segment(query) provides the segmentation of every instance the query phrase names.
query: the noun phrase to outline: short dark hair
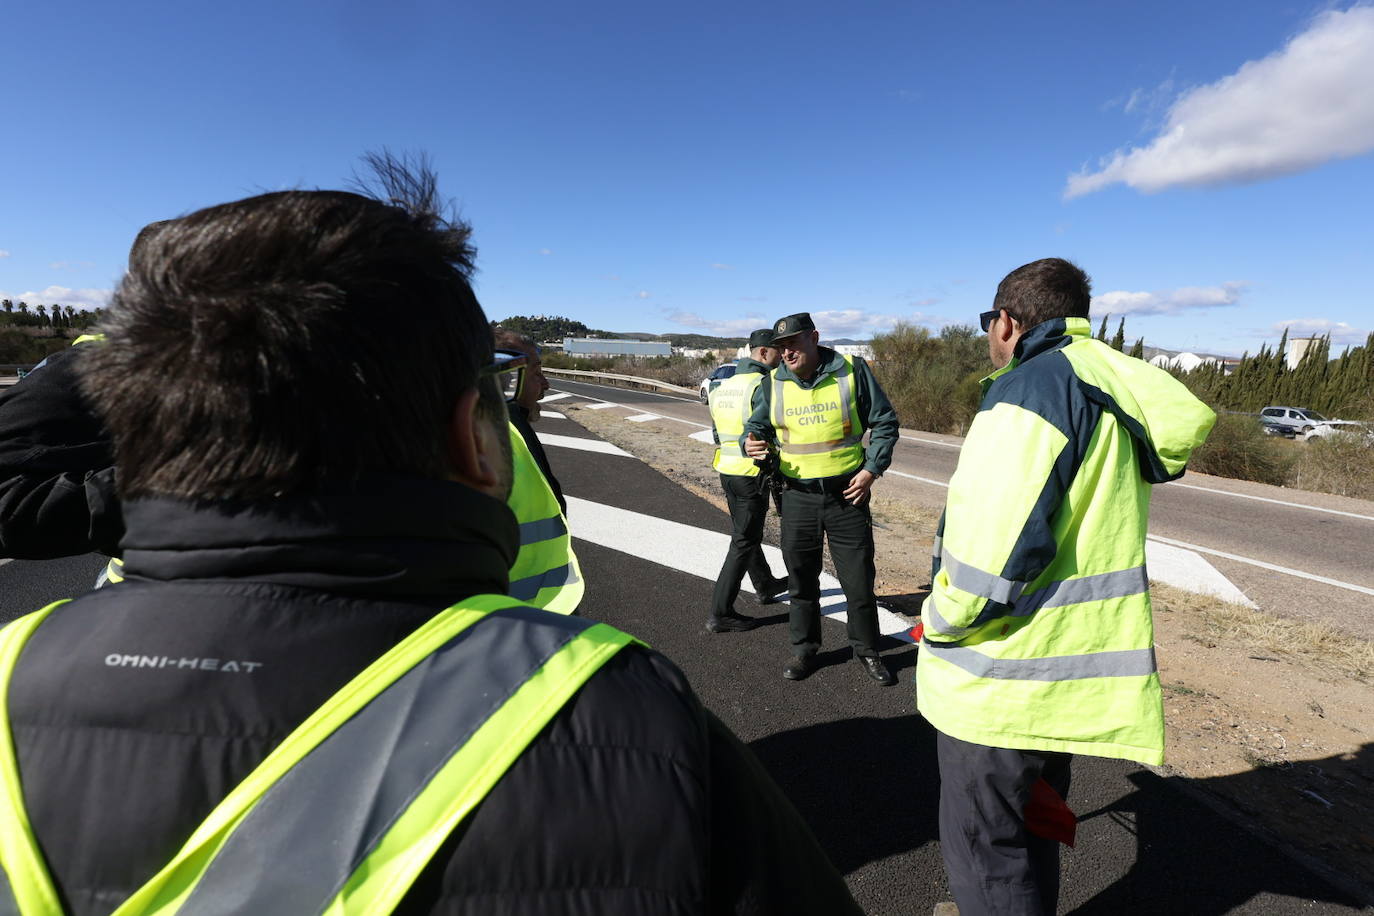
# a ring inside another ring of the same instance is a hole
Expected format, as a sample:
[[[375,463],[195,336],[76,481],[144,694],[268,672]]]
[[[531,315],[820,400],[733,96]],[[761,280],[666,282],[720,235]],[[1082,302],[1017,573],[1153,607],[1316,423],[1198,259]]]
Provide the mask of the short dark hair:
[[[1046,258],[1026,264],[1010,272],[999,284],[993,304],[994,308],[1006,310],[1027,329],[1048,320],[1065,317],[1088,317],[1091,300],[1091,278],[1073,262],[1059,258]]]
[[[367,470],[437,478],[448,476],[447,431],[458,396],[475,385],[493,350],[490,328],[469,284],[474,254],[467,224],[441,215],[434,176],[427,169],[414,173],[388,157],[373,157],[383,200],[345,191],[288,191],[265,194],[209,208],[161,224],[140,238],[108,310],[105,346],[93,347],[82,365],[83,387],[115,438],[117,488],[124,498],[153,495],[212,500],[261,500],[309,488],[323,479],[354,479]],[[482,386],[484,412],[505,410],[495,386]]]

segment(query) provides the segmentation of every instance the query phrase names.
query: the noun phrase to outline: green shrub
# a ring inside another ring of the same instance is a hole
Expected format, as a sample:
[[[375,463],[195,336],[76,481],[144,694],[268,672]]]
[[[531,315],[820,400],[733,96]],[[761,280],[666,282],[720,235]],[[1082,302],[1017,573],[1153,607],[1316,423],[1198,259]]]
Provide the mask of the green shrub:
[[[1217,421],[1206,441],[1193,455],[1188,467],[1197,472],[1276,485],[1286,484],[1296,457],[1288,442],[1273,439],[1264,433],[1256,417],[1242,414],[1219,413]]]
[[[977,411],[981,395],[978,379],[990,372],[986,341],[974,328],[963,326],[946,326],[937,337],[924,328],[901,322],[890,332],[875,336],[872,342],[874,357],[872,364],[877,379],[894,406],[903,427],[959,435],[965,433]]]
[[[1305,443],[1288,479],[1289,485],[1297,488],[1374,501],[1374,443],[1360,434],[1352,433],[1312,439]]]

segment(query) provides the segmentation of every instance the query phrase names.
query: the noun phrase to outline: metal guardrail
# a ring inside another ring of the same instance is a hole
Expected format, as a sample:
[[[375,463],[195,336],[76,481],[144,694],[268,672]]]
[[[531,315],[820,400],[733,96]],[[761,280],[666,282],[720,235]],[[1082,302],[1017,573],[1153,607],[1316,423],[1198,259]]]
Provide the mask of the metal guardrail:
[[[567,377],[574,380],[581,378],[585,379],[594,378],[605,380],[613,386],[634,389],[662,390],[694,398],[699,397],[699,391],[652,379],[608,373],[579,370],[556,369],[545,366],[543,370],[545,375],[556,377]]]

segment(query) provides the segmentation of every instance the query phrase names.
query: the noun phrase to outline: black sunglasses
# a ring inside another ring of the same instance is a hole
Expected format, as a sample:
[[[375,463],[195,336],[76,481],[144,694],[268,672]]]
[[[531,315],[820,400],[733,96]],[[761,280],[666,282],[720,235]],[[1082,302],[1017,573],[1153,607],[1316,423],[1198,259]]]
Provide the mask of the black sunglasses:
[[[981,330],[985,333],[989,331],[992,322],[997,319],[1004,309],[996,309],[980,313],[979,318]],[[1014,315],[1008,311],[1007,315],[1009,319],[1016,320]]]

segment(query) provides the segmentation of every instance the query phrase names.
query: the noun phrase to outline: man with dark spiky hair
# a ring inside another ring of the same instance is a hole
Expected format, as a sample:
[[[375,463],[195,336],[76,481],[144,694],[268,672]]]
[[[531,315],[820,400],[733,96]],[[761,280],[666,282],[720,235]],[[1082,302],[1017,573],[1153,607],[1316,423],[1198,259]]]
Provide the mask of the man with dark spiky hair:
[[[493,352],[491,331],[468,283],[473,253],[466,225],[442,218],[433,177],[380,159],[380,199],[341,191],[277,192],[205,209],[176,220],[135,253],[114,297],[105,341],[79,363],[85,392],[114,438],[115,477],[124,520],[125,581],[23,617],[0,632],[0,748],[0,820],[0,896],[25,913],[105,914],[124,904],[137,912],[858,913],[857,907],[807,827],[748,750],[699,702],[671,662],[605,625],[530,608],[504,595],[519,533],[506,499],[511,485],[510,433],[497,376],[515,364]]]
[[[1215,415],[1172,376],[1090,337],[1090,277],[1064,258],[1046,258],[1020,266],[1000,281],[990,310],[979,315],[995,371],[985,379],[981,407],[965,438],[935,542],[931,593],[922,607],[923,635],[917,668],[917,708],[938,731],[941,848],[958,911],[968,916],[1039,916],[1056,912],[1059,888],[1059,842],[1073,843],[1074,819],[1066,804],[1073,753],[1161,764],[1164,759],[1163,708],[1153,645],[1145,544],[1151,486],[1183,476],[1190,454],[1206,437]]]

